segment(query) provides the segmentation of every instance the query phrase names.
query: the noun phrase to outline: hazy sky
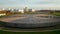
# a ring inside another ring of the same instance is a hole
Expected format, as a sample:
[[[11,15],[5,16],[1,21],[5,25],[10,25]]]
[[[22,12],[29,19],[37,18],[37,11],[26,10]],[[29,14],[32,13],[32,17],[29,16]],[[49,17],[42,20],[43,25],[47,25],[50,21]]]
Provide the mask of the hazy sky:
[[[60,0],[0,0],[0,8],[20,8],[21,9],[25,7],[26,6],[30,8],[39,9],[60,9]]]

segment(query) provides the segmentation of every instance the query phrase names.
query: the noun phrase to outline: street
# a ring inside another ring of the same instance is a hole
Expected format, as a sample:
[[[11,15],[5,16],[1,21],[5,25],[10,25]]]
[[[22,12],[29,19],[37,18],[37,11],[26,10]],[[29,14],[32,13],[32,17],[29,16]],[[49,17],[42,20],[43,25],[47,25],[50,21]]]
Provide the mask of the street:
[[[9,17],[0,19],[0,21],[1,21],[9,23],[6,25],[10,26],[23,27],[42,27],[55,25],[60,23],[56,23],[60,21],[60,19],[56,19],[52,17],[48,17],[52,15],[42,14],[19,14],[17,15],[13,15]],[[39,18],[39,16],[40,16],[40,17]]]

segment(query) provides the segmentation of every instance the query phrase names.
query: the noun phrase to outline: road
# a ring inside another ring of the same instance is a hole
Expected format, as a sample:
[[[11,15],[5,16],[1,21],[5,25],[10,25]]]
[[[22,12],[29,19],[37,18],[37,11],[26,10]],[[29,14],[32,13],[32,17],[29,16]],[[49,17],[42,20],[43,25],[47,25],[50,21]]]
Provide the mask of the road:
[[[60,21],[60,19],[50,18],[49,15],[43,14],[27,14],[29,15],[25,14],[21,14],[23,15],[17,14],[19,15],[13,15],[9,17],[0,19],[0,21],[3,21],[9,23],[15,23],[9,25],[8,23],[9,27],[10,25],[13,26],[15,26],[14,24],[17,24],[16,25],[16,28],[17,26],[20,27],[42,27],[55,25],[60,23],[55,23]],[[37,17],[40,16],[48,16],[48,18],[44,17]]]
[[[41,15],[45,16],[45,14],[32,14],[26,15],[28,14],[23,15],[25,14],[20,15],[18,14],[19,15],[14,15],[4,18],[0,19],[2,21],[7,22],[11,22],[16,23],[14,22],[19,23],[43,23],[47,21],[49,22],[50,21],[50,23],[53,19],[54,22],[55,20],[58,21],[55,19],[48,18],[42,17],[37,17],[39,16],[43,16]],[[47,16],[47,15],[46,14],[46,16]],[[49,19],[50,19],[51,20],[49,20]]]

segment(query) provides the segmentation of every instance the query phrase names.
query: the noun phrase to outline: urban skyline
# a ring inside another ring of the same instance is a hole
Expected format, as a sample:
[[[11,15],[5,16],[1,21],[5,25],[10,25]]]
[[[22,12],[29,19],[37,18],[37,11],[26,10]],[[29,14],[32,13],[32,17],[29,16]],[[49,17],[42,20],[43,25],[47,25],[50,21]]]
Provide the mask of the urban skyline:
[[[60,0],[0,0],[0,9],[5,8],[17,8],[22,9],[27,6],[28,7],[32,9],[34,8],[35,9],[60,9],[60,3],[59,5],[60,1]]]

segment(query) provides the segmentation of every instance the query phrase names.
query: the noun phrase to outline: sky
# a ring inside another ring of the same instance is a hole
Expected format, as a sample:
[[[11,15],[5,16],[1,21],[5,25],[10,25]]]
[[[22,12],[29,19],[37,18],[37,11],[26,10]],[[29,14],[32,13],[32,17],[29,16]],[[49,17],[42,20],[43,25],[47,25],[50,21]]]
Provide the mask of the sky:
[[[3,8],[16,8],[23,9],[24,7],[28,7],[34,9],[60,9],[60,0],[0,0],[0,9]]]

